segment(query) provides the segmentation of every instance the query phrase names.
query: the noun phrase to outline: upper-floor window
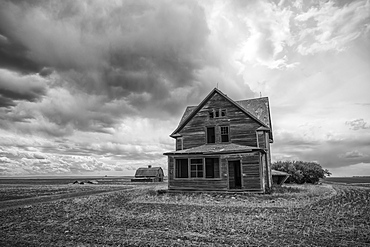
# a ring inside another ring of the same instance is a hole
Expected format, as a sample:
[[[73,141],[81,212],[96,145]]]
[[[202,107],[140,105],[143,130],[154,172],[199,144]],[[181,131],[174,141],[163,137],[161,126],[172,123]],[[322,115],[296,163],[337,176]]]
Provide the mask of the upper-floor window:
[[[215,127],[207,127],[207,143],[215,143]]]
[[[209,118],[217,118],[226,116],[226,109],[213,109],[209,111]]]
[[[221,142],[229,142],[229,127],[227,126],[222,126],[220,127],[221,137]]]
[[[176,140],[176,150],[182,150],[183,148],[183,138],[182,137],[178,137]]]

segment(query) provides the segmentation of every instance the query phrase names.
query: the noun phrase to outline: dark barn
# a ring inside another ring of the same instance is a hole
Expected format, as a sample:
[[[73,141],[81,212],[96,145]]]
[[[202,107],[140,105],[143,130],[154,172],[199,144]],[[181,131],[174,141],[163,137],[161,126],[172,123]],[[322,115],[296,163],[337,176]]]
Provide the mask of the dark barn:
[[[161,167],[153,167],[150,165],[147,166],[149,167],[142,167],[137,169],[135,174],[135,178],[131,179],[131,182],[163,182],[164,177],[164,173]]]

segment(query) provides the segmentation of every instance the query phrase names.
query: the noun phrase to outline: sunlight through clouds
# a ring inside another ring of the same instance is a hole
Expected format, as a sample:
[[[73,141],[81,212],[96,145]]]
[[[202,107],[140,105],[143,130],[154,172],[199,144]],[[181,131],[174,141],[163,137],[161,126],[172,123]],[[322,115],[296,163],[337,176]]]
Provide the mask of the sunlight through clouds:
[[[370,149],[369,137],[370,108],[369,93],[370,1],[233,1],[170,1],[166,0],[152,1],[141,0],[115,1],[24,1],[0,1],[0,176],[50,174],[103,174],[132,175],[136,167],[154,164],[165,167],[167,162],[162,153],[174,149],[174,141],[168,136],[176,127],[187,105],[197,105],[216,86],[232,99],[239,100],[262,96],[269,96],[275,141],[272,147],[273,160],[290,159],[316,160],[328,169],[339,170],[358,164],[369,165]]]

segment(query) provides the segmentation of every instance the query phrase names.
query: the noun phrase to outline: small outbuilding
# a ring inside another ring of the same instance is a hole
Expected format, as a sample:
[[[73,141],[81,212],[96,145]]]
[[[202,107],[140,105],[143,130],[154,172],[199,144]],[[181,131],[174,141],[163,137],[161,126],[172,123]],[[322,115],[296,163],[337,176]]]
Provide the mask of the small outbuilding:
[[[164,173],[161,167],[153,167],[150,165],[147,166],[149,167],[142,167],[137,169],[135,174],[135,178],[131,179],[131,182],[163,182],[164,177]]]
[[[281,185],[289,178],[290,174],[285,172],[274,170],[272,168],[271,173],[272,171],[272,176],[273,184]]]

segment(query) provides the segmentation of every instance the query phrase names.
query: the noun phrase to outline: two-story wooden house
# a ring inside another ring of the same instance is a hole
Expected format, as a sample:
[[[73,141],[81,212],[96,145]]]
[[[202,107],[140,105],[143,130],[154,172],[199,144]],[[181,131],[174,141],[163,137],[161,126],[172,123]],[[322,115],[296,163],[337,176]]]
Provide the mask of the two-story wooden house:
[[[267,192],[271,187],[272,183],[270,149],[270,145],[273,141],[269,102],[267,97],[238,101],[233,100],[219,90],[215,88],[208,95],[198,106],[188,106],[185,111],[178,126],[170,136],[176,139],[176,151],[163,153],[168,156],[168,187],[170,191],[226,191]]]

